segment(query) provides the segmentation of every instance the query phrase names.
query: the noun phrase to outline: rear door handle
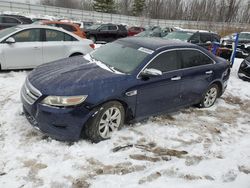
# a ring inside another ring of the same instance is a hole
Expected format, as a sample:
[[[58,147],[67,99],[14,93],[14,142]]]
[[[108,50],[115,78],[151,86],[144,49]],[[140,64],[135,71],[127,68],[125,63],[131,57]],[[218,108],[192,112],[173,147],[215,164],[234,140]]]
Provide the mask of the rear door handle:
[[[172,81],[176,81],[181,80],[181,77],[179,76],[175,76],[177,77],[172,77],[171,79]]]
[[[209,71],[204,72],[208,75],[212,74],[214,72],[211,70]]]

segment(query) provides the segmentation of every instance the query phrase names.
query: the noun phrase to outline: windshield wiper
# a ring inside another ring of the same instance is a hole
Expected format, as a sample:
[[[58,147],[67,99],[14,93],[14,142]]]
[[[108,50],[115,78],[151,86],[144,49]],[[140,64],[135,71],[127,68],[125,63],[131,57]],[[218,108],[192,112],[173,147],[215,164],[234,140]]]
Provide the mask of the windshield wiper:
[[[118,72],[123,74],[123,72],[110,65],[104,63],[100,61],[95,59],[94,57],[93,59],[93,56],[89,54],[92,61],[98,64],[99,63],[105,66],[110,70],[115,73],[117,73]]]

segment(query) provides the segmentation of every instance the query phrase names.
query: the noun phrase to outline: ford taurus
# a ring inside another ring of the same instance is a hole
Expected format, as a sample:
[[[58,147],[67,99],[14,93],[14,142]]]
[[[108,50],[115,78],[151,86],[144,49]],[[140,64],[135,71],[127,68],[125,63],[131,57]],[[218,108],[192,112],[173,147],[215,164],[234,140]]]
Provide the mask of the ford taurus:
[[[76,141],[84,135],[94,142],[98,142],[105,139],[110,138],[113,132],[121,128],[124,122],[129,122],[133,120],[141,120],[146,117],[174,111],[178,109],[192,105],[196,105],[207,108],[212,106],[215,102],[217,98],[221,96],[225,90],[230,73],[229,63],[225,60],[215,56],[203,48],[193,44],[182,42],[170,41],[154,38],[148,38],[132,37],[117,40],[102,47],[82,57],[74,57],[42,65],[33,70],[28,76],[23,86],[21,93],[21,97],[25,114],[27,118],[33,126],[48,135],[59,140]]]

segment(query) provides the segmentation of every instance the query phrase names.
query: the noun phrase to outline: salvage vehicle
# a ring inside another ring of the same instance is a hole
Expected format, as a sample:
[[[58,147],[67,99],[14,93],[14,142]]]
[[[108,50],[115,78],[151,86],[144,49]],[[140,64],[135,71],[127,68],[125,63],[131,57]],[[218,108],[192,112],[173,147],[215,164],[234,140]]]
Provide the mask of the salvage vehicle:
[[[236,49],[236,57],[241,58],[245,58],[249,56],[250,54],[250,32],[243,32],[239,33],[238,45]],[[232,37],[226,38],[225,37],[222,41],[221,39],[221,44],[225,47],[232,49],[232,45],[236,38],[235,34],[233,34]]]
[[[230,73],[230,64],[225,60],[215,56],[205,49],[193,44],[182,42],[171,41],[155,38],[128,37],[105,45],[88,54],[83,57],[77,57],[65,59],[42,65],[33,70],[28,76],[22,88],[21,95],[24,113],[29,121],[35,128],[52,137],[59,140],[74,141],[79,140],[81,136],[89,138],[91,141],[96,142],[110,138],[113,132],[117,131],[123,126],[124,122],[138,121],[154,115],[175,111],[178,109],[192,105],[196,105],[207,108],[212,106],[218,97],[222,95],[226,88]]]
[[[93,41],[87,39],[83,39],[71,33],[59,28],[47,26],[39,25],[32,25],[21,25],[14,27],[8,28],[0,31],[0,70],[15,69],[24,69],[33,68],[41,64],[56,60],[78,55],[84,55],[92,51],[94,47]]]
[[[238,71],[238,77],[243,80],[248,81],[250,81],[250,56],[248,56],[241,64]]]

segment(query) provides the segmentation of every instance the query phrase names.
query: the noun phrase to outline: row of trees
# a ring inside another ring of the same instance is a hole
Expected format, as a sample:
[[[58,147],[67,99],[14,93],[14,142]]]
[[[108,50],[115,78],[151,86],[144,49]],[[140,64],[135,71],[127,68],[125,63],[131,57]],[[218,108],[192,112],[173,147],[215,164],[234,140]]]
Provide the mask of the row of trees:
[[[83,9],[86,10],[94,10],[99,12],[114,13],[128,15],[148,17],[156,19],[186,20],[199,21],[208,21],[231,22],[235,22],[250,23],[250,0],[41,0],[42,4],[62,7]]]

